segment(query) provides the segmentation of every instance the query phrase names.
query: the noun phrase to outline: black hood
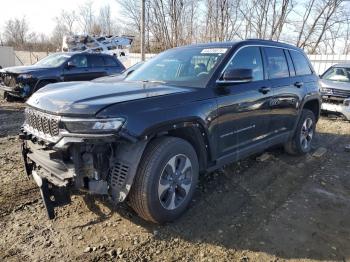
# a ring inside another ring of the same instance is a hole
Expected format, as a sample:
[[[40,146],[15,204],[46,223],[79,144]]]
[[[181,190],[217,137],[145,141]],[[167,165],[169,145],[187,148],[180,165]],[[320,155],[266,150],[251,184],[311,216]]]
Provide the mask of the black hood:
[[[30,65],[32,66],[17,66],[4,68],[0,70],[0,73],[9,73],[18,74],[31,73],[39,71],[48,70],[53,68],[47,68],[34,65]]]
[[[128,82],[110,83],[78,82],[69,82],[67,83],[62,83],[50,84],[32,95],[26,103],[30,106],[49,113],[64,115],[80,115],[93,116],[98,112],[109,105],[142,99],[152,98],[152,97],[168,95],[178,93],[191,91],[191,88],[185,88],[172,86],[156,83]]]

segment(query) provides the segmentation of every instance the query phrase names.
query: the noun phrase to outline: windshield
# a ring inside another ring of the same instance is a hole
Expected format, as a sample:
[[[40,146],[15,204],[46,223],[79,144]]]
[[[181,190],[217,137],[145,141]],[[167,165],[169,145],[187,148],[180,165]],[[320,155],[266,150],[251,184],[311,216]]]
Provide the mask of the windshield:
[[[56,67],[61,65],[71,57],[70,55],[66,54],[58,53],[60,54],[53,54],[46,57],[36,63],[35,65],[39,66],[48,67]]]
[[[331,67],[322,77],[322,79],[334,81],[341,82],[350,82],[350,68],[340,67]]]
[[[205,87],[212,74],[228,49],[229,48],[210,48],[190,47],[192,48],[171,49],[160,54],[144,64],[124,80],[129,81],[162,82],[176,85],[194,87]]]

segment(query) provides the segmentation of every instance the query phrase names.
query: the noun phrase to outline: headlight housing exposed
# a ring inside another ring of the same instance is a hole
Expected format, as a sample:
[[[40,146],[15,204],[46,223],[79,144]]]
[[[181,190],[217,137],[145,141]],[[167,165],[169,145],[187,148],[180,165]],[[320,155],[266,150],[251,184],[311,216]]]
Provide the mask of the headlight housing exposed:
[[[33,77],[32,75],[28,74],[21,74],[17,77],[20,78],[25,79],[29,79]]]
[[[109,133],[114,132],[112,133],[119,131],[120,129],[123,125],[126,119],[120,118],[98,119],[87,119],[65,118],[61,118],[62,122],[64,126],[69,132],[76,133]]]

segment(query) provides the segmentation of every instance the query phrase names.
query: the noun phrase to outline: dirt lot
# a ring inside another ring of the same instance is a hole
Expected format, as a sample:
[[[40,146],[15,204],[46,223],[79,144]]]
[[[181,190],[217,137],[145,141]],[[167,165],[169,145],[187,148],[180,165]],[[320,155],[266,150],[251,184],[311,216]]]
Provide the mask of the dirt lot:
[[[24,174],[19,151],[19,142],[16,136],[18,128],[22,121],[23,104],[18,103],[10,104],[0,101],[0,108],[0,261],[112,261],[116,260],[127,261],[278,261],[287,259],[296,260],[350,260],[350,152],[344,151],[344,146],[350,143],[350,123],[340,120],[333,120],[322,118],[318,125],[318,134],[315,141],[313,153],[304,157],[290,157],[278,148],[269,151],[270,158],[262,162],[253,157],[226,167],[224,170],[203,176],[191,207],[185,215],[175,223],[163,226],[152,225],[141,220],[126,205],[114,206],[104,198],[80,195],[73,198],[72,205],[59,208],[56,219],[49,221],[46,217],[37,187],[32,180],[28,180]],[[317,156],[320,147],[326,148],[327,152],[321,156]]]

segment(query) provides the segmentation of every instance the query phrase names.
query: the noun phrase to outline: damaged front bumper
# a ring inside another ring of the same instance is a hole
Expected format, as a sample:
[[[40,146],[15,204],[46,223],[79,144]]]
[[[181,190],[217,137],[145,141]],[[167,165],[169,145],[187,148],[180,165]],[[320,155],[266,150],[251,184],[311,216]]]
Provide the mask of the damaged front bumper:
[[[329,113],[331,113],[343,116],[344,117],[348,120],[350,121],[350,98],[348,98],[341,101],[323,100],[321,108],[322,111]]]
[[[146,141],[141,141],[136,143],[132,143],[122,139],[118,135],[106,134],[100,135],[60,133],[60,138],[55,142],[51,142],[42,138],[42,132],[37,132],[36,136],[32,129],[30,133],[27,128],[22,128],[20,135],[22,142],[22,152],[26,173],[35,180],[40,189],[41,193],[47,212],[49,218],[52,219],[55,215],[54,208],[70,203],[70,195],[77,190],[87,193],[94,194],[100,194],[109,196],[111,200],[117,203],[124,201],[129,193],[141,156],[146,145]]]
[[[21,98],[25,98],[29,97],[31,93],[37,82],[37,79],[34,78],[24,79],[20,77],[16,74],[6,73],[1,73],[0,76],[0,88],[4,93],[5,94],[9,94],[12,96]]]

